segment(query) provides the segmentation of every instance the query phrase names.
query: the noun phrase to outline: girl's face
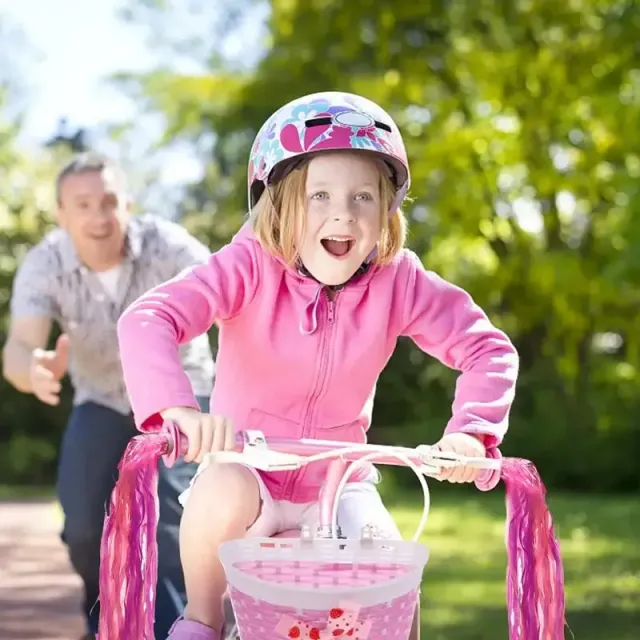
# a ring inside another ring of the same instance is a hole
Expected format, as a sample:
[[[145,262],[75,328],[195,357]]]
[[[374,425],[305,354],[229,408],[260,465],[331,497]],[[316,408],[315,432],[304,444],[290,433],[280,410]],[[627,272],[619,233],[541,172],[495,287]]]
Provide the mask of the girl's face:
[[[313,157],[309,164],[306,183],[306,215],[303,229],[298,225],[296,236],[296,246],[301,260],[308,271],[320,282],[326,285],[339,285],[348,281],[367,258],[380,238],[383,209],[380,191],[381,173],[374,160],[362,153],[330,152]]]

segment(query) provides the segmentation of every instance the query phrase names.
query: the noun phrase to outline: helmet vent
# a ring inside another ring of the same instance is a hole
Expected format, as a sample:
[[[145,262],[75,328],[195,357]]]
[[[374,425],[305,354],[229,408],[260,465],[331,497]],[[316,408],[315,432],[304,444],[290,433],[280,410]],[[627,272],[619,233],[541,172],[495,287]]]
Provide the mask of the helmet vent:
[[[309,119],[305,121],[305,126],[309,128],[317,126],[323,126],[330,125],[335,123],[342,124],[340,121],[331,117],[321,117]],[[378,128],[384,130],[388,132],[393,132],[390,126],[385,124],[378,121],[373,121],[373,124]],[[368,123],[363,123],[360,125],[355,124],[351,126],[367,126]],[[341,114],[338,114],[338,118]],[[344,124],[349,124],[345,122]]]

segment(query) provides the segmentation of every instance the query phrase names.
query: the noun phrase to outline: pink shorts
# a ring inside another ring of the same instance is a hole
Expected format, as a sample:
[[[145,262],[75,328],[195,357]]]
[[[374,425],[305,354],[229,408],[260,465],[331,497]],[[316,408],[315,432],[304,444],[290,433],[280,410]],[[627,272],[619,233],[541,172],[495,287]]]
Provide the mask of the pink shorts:
[[[384,505],[376,487],[379,477],[377,469],[373,469],[372,474],[362,481],[348,483],[343,490],[339,500],[338,515],[338,523],[345,538],[360,538],[362,530],[367,525],[373,526],[381,538],[400,540],[402,537],[392,517]],[[247,532],[248,537],[268,537],[307,525],[315,532],[319,522],[319,502],[305,503],[297,503],[281,500],[276,500],[272,497],[259,473],[254,468],[247,466],[258,482],[262,502],[261,511],[257,519]],[[203,461],[191,482],[190,487],[180,495],[179,500],[184,507],[188,498],[190,490],[200,474],[207,468],[209,461]]]

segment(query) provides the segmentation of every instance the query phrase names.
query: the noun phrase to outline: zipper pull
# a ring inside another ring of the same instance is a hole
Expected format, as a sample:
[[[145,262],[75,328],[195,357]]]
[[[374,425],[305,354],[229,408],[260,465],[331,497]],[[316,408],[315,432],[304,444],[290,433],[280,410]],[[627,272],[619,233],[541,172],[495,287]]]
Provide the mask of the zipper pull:
[[[329,324],[333,324],[334,320],[334,316],[335,302],[334,300],[329,300],[328,303],[328,322]]]

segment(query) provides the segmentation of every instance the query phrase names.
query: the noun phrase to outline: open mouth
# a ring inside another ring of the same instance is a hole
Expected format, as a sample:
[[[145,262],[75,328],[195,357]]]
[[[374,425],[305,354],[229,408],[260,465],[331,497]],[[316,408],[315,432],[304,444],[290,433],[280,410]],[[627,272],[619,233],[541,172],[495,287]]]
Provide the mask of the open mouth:
[[[87,237],[95,241],[105,240],[111,237],[114,233],[114,229],[112,225],[111,225],[91,230],[87,232]]]
[[[331,236],[321,240],[321,244],[328,253],[334,257],[339,258],[343,258],[347,256],[355,244],[355,240],[353,238],[345,236]]]

